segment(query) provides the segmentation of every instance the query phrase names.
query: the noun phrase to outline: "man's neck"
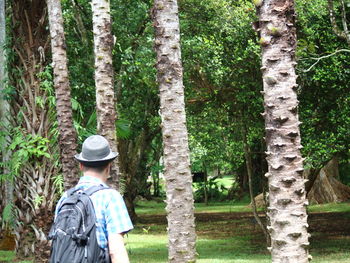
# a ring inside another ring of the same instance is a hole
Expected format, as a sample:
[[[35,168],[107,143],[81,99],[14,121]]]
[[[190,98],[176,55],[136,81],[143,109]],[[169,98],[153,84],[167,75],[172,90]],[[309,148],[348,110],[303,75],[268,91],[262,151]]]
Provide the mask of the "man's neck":
[[[86,171],[82,174],[85,176],[89,176],[99,179],[104,183],[106,183],[107,179],[105,175],[103,174],[92,171]]]

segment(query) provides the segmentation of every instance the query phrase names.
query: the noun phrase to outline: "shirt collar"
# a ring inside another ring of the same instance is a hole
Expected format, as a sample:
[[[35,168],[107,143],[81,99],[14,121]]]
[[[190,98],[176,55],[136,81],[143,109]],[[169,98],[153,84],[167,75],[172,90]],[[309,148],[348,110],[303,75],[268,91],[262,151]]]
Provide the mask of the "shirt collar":
[[[101,184],[105,186],[107,186],[101,179],[91,176],[82,176],[79,181],[78,184],[78,185],[83,184],[90,184],[97,185]]]

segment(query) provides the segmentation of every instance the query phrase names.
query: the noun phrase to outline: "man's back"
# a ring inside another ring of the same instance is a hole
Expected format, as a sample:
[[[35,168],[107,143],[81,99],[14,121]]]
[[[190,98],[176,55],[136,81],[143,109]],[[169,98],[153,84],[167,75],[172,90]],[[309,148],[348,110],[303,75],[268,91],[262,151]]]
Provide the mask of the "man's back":
[[[110,188],[104,190],[98,191],[91,196],[92,201],[94,206],[96,218],[96,235],[98,243],[102,249],[106,249],[108,246],[108,238],[109,234],[120,234],[125,233],[134,228],[128,214],[125,204],[120,194],[115,190]],[[97,178],[90,176],[84,176],[80,178],[80,179],[76,187],[74,188],[78,189],[85,190],[95,185],[102,185],[106,186],[102,181]],[[55,215],[57,215],[57,210],[60,205],[67,197],[66,192],[57,204],[56,211]]]
[[[84,263],[110,263],[110,256],[107,249],[102,249],[97,242],[96,233],[96,218],[93,204],[90,196],[94,193],[108,188],[101,185],[96,185],[84,190],[72,188],[66,193],[66,197],[60,204],[57,210],[57,215],[54,223],[49,233],[49,237],[52,241],[52,246],[50,260],[51,263],[67,262]]]

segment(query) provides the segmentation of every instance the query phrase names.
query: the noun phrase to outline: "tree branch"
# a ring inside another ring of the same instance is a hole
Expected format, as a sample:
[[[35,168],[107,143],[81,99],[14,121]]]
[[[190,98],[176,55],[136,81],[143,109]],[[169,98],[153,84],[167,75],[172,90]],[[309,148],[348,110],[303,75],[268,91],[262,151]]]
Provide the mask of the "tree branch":
[[[342,8],[341,12],[342,16],[342,21],[344,32],[345,37],[348,44],[350,45],[350,35],[348,30],[346,14],[345,5],[344,0],[341,0]]]
[[[334,9],[333,0],[328,0],[328,5],[329,9],[330,19],[333,29],[334,33],[339,37],[345,40],[346,40],[346,36],[344,32],[340,30],[336,22],[335,14],[334,13]]]
[[[301,71],[305,73],[308,72],[322,60],[326,58],[328,58],[337,54],[338,53],[342,52],[346,52],[350,53],[350,50],[346,49],[341,49],[337,50],[333,53],[326,55],[316,58],[306,58],[302,60],[316,60],[316,62],[311,65],[307,70],[303,70]]]

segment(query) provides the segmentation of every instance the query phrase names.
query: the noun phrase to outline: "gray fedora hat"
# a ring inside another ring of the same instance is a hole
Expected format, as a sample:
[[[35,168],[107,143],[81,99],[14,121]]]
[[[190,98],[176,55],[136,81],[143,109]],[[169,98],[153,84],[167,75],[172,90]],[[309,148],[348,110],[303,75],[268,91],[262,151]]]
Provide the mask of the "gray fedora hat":
[[[75,157],[79,162],[88,163],[92,163],[103,162],[115,159],[117,157],[117,153],[111,151],[111,149],[108,142],[103,136],[97,135],[93,135],[89,137],[83,142],[82,148],[82,152],[80,154],[76,154]]]

